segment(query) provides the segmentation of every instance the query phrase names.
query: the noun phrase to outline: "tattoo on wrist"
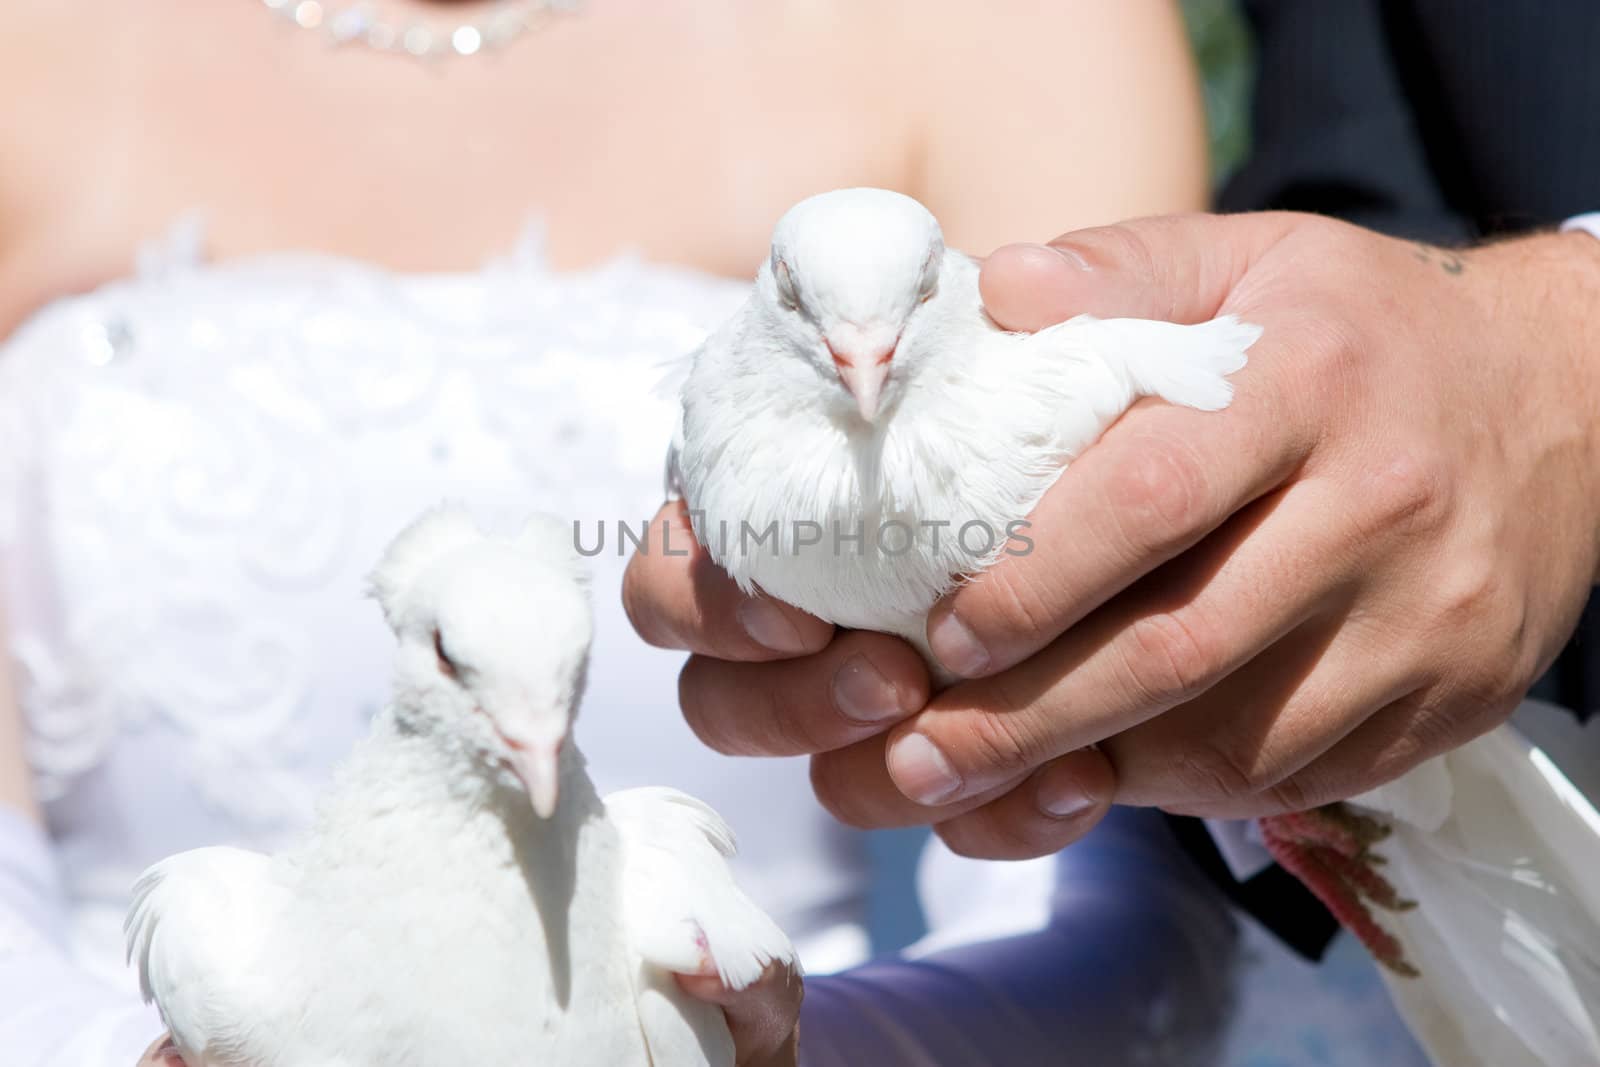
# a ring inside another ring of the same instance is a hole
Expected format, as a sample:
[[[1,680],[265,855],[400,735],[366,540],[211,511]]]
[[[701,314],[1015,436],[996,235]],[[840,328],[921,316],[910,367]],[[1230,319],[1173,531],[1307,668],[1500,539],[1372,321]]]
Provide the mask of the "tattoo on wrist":
[[[1435,263],[1447,274],[1453,276],[1461,274],[1465,266],[1465,259],[1463,255],[1447,249],[1417,243],[1414,247],[1414,254],[1419,261],[1427,263]]]

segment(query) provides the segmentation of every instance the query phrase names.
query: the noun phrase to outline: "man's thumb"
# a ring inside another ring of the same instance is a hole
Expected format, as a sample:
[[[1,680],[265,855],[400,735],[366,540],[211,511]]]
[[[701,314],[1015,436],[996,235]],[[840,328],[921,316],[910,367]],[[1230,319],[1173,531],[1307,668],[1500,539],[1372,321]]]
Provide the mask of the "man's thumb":
[[[1258,213],[1227,216],[1200,214],[1153,217],[1068,233],[1045,245],[1017,244],[999,248],[983,263],[979,287],[986,310],[1005,329],[1033,331],[1087,312],[1101,318],[1134,317],[1195,324],[1215,317],[1233,289],[1254,262],[1295,225],[1299,216],[1287,213]]]

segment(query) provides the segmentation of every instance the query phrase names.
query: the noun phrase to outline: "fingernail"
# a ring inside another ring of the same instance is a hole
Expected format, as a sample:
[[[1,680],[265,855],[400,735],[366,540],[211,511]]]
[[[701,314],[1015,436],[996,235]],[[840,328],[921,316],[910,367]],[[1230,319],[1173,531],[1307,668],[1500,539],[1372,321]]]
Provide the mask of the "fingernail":
[[[737,608],[737,617],[742,627],[752,640],[770,650],[783,653],[801,653],[808,650],[798,629],[781,608],[769,600],[757,599],[748,599]]]
[[[900,718],[907,711],[902,706],[897,688],[885,678],[865,656],[858,654],[845,661],[834,676],[833,693],[836,706],[845,717],[862,724],[874,725]]]
[[[1075,777],[1062,770],[1047,768],[1040,775],[1036,788],[1036,802],[1041,811],[1048,816],[1065,819],[1081,814],[1095,805],[1096,800],[1085,792]]]
[[[953,610],[936,621],[930,629],[929,638],[932,651],[945,668],[959,676],[973,677],[985,671],[990,663],[989,653]]]
[[[895,785],[908,797],[921,805],[935,805],[953,797],[961,789],[962,781],[945,756],[934,743],[922,734],[912,732],[893,742],[887,755],[888,768]]]

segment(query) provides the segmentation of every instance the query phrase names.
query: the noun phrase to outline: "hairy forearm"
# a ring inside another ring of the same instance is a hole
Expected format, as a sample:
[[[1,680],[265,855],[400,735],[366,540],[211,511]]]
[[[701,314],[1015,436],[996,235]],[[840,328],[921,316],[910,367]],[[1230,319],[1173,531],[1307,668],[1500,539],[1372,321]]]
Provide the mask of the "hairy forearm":
[[[1507,402],[1517,405],[1521,423],[1539,447],[1553,490],[1590,503],[1594,521],[1573,532],[1573,543],[1556,547],[1597,561],[1592,580],[1600,583],[1600,315],[1600,241],[1585,232],[1545,233],[1490,245],[1472,255],[1474,273],[1480,260],[1486,276],[1482,280],[1495,317],[1522,343],[1508,355],[1514,363],[1505,393]]]

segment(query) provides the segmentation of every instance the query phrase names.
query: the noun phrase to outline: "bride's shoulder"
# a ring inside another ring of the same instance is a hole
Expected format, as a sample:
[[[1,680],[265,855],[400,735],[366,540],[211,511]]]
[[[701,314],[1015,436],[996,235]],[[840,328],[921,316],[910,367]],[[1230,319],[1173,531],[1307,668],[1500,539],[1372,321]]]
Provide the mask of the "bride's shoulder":
[[[1208,184],[1202,102],[1182,15],[1176,3],[1105,3],[1101,0],[1056,0],[1048,5],[1021,0],[996,0],[976,16],[972,4],[901,2],[901,43],[895,51],[902,79],[914,87],[919,196],[939,217],[949,244],[980,256],[1010,241],[1046,239],[1067,230],[1136,216],[1202,208]]]
[[[95,205],[112,205],[115,168],[106,166],[118,150],[110,120],[115,113],[125,34],[126,6],[107,0],[65,4],[45,0],[14,0],[6,4],[4,32],[0,32],[0,95],[8,104],[0,109],[0,182],[0,340],[6,337],[30,312],[58,296],[89,288],[125,270],[129,258],[91,247],[111,240]],[[97,186],[104,192],[98,196],[82,195]]]

